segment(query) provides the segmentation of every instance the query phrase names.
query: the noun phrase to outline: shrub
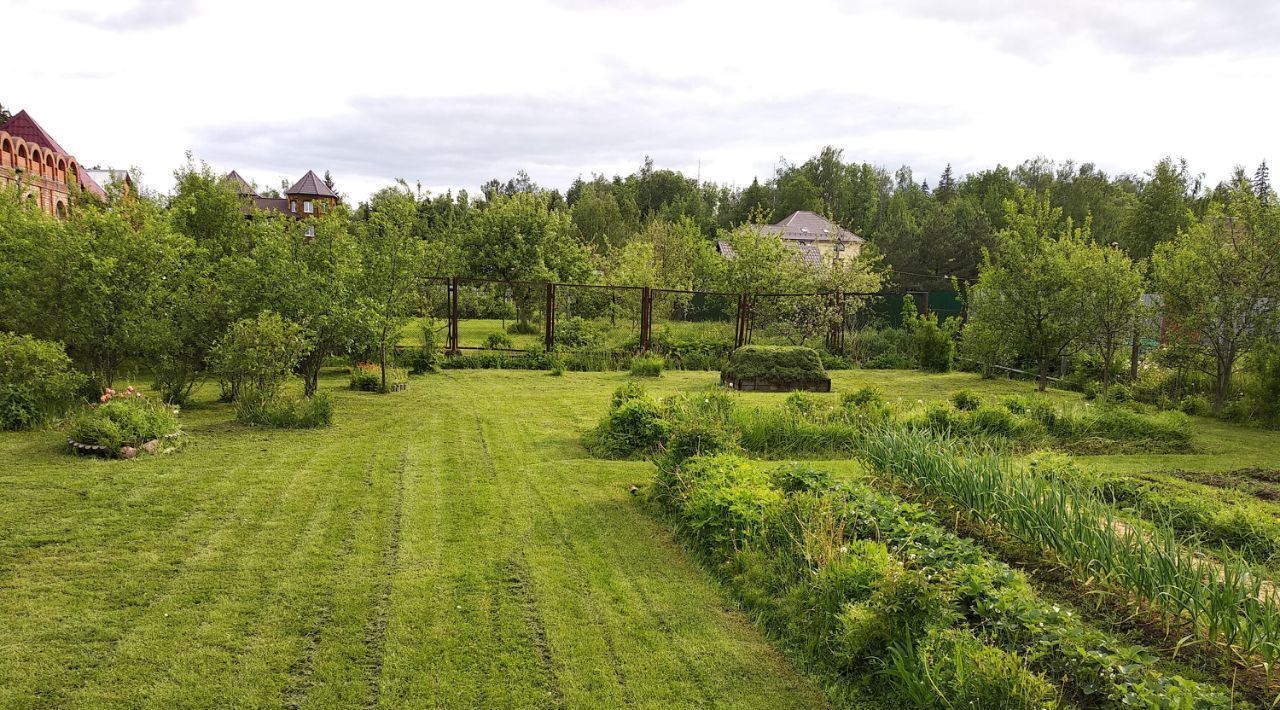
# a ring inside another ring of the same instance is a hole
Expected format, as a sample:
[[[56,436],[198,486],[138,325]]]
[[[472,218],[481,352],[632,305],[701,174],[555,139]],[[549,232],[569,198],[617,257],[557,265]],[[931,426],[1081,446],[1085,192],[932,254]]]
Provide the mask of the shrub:
[[[529,335],[538,334],[542,332],[541,328],[535,323],[529,320],[522,321],[518,320],[508,325],[506,329],[508,333],[519,335]]]
[[[876,329],[869,328],[855,331],[846,340],[845,349],[848,356],[855,361],[870,369],[903,369],[913,367],[911,338],[906,330],[894,328]]]
[[[1208,398],[1202,395],[1185,395],[1179,403],[1178,409],[1187,415],[1198,416],[1205,416],[1209,414],[1211,409],[1211,404]]]
[[[778,382],[823,380],[827,377],[820,358],[815,350],[805,347],[748,345],[737,349],[732,353],[723,374],[736,380],[761,379]]]
[[[605,334],[602,328],[593,322],[577,316],[572,316],[556,323],[555,336],[556,346],[571,349],[599,349],[605,340]]]
[[[0,429],[13,430],[33,428],[64,414],[74,401],[86,378],[72,369],[71,362],[61,344],[37,339],[28,336],[0,332]]]
[[[126,447],[137,450],[147,442],[178,433],[178,424],[175,410],[169,406],[150,400],[131,386],[121,392],[108,388],[101,397],[99,403],[85,407],[73,414],[68,430],[69,438],[79,444],[104,447],[113,455],[121,455]]]
[[[421,334],[422,346],[408,362],[414,374],[423,374],[436,371],[439,367],[440,357],[434,320],[429,320],[422,325]]]
[[[792,463],[776,468],[771,475],[773,485],[786,493],[805,492],[824,492],[832,486],[832,475],[827,470],[817,469],[801,463]]]
[[[332,422],[334,407],[332,400],[327,393],[319,393],[309,398],[304,397],[298,399],[264,396],[262,392],[256,389],[246,389],[236,403],[236,419],[245,424],[278,428],[314,428],[329,426]]]
[[[632,376],[651,377],[659,377],[662,373],[665,363],[663,357],[653,356],[637,356],[632,359],[630,371]]]
[[[961,354],[977,363],[978,369],[984,379],[993,377],[996,367],[1010,358],[1012,354],[1008,338],[997,329],[985,321],[975,320],[968,323],[961,332],[959,350]]]
[[[376,392],[382,392],[382,371],[380,365],[369,363],[360,363],[351,369],[350,381],[349,385],[351,389],[359,391]],[[386,380],[389,389],[398,384],[408,382],[408,374],[406,370],[400,367],[388,366],[386,370]]]
[[[307,342],[301,328],[271,311],[264,311],[255,318],[240,320],[233,324],[213,349],[213,370],[224,384],[224,399],[236,400],[245,388],[253,388],[259,392],[259,396],[269,398],[274,396],[307,347]]]
[[[910,329],[914,353],[921,369],[932,372],[947,372],[952,369],[955,353],[955,343],[951,327],[939,324],[935,313],[918,317]]]
[[[859,407],[870,404],[883,402],[883,398],[878,389],[870,386],[865,386],[852,393],[846,393],[841,396],[841,404],[845,406],[851,405]]]
[[[667,435],[670,427],[659,404],[646,394],[633,396],[615,397],[616,404],[606,417],[586,439],[587,447],[596,455],[608,458],[625,458],[654,452]]]
[[[381,374],[379,366],[371,363],[360,363],[351,369],[350,384],[350,389],[361,391],[377,391],[381,386]]]
[[[513,349],[513,341],[511,337],[505,333],[501,332],[491,332],[486,337],[483,343],[483,347],[490,350],[509,349]]]
[[[977,409],[982,403],[980,396],[970,390],[960,390],[953,393],[950,397],[951,402],[957,410],[966,411]]]

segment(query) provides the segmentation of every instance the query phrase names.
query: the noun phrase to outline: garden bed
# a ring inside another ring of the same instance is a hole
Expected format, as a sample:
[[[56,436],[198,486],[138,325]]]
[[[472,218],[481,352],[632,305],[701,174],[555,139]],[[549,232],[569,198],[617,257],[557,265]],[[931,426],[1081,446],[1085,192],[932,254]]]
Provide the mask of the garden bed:
[[[831,392],[831,380],[826,374],[819,354],[812,348],[775,346],[744,346],[734,351],[721,374],[721,385],[742,391],[785,392],[800,390],[823,392]]]

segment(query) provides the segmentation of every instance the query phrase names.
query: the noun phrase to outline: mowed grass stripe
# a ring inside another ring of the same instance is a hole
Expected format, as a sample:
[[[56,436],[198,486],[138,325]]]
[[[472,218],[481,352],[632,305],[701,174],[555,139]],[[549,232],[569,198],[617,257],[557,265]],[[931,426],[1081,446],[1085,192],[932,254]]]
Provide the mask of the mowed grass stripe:
[[[216,556],[228,537],[245,528],[245,521],[258,521],[271,511],[266,501],[278,499],[291,488],[288,479],[244,464],[234,467],[240,486],[227,486],[223,497],[184,516],[174,530],[152,530],[149,535],[104,535],[109,545],[96,551],[88,547],[90,537],[78,534],[65,548],[59,546],[20,569],[28,583],[0,589],[0,608],[14,608],[9,618],[20,620],[9,628],[17,634],[29,631],[39,638],[37,656],[26,655],[18,661],[30,667],[24,678],[32,683],[30,693],[55,702],[65,702],[78,688],[92,682],[90,678],[99,666],[110,662],[124,640],[149,612],[164,604],[173,590],[204,589],[221,575]],[[110,501],[94,501],[81,514],[93,524],[110,513]],[[60,664],[50,661],[70,653],[76,660]],[[98,467],[112,462],[89,462]],[[208,581],[190,581],[191,575]]]
[[[327,375],[322,384],[338,398],[339,422],[330,430],[303,432],[251,430],[229,424],[230,408],[211,404],[183,413],[197,444],[177,455],[133,462],[89,462],[31,442],[51,433],[0,435],[0,457],[31,456],[31,467],[0,466],[0,485],[31,496],[0,501],[0,511],[13,513],[0,528],[0,616],[17,621],[0,632],[0,707],[555,707],[822,706],[825,700],[721,596],[712,582],[626,492],[625,483],[652,474],[647,464],[588,461],[577,438],[596,418],[623,375],[479,372],[415,378],[408,392],[385,396],[339,391],[343,380]],[[704,386],[710,376],[680,375],[658,384],[666,391]]]
[[[359,477],[361,453],[336,443],[307,449],[259,502],[219,531],[194,555],[170,586],[170,591],[155,601],[127,636],[121,639],[104,671],[87,680],[86,689],[77,697],[88,707],[144,697],[151,703],[163,706],[224,702],[239,706],[271,704],[282,695],[289,680],[287,672],[305,647],[309,623],[323,594],[326,568],[340,548],[351,515],[335,515],[335,509],[353,509],[352,498],[364,493]],[[182,636],[171,633],[174,628],[188,629]]]

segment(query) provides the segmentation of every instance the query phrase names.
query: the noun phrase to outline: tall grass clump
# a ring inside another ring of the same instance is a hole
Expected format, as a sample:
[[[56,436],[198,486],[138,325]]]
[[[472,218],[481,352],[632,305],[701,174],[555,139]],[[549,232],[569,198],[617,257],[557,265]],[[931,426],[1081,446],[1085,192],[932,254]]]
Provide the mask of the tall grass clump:
[[[861,439],[860,456],[878,472],[928,494],[1034,548],[1045,550],[1082,580],[1090,580],[1122,600],[1137,600],[1141,607],[1157,612],[1170,627],[1190,629],[1197,638],[1219,647],[1227,657],[1267,671],[1280,656],[1280,611],[1262,577],[1246,564],[1227,554],[1216,560],[1196,555],[1182,545],[1176,531],[1164,525],[1137,525],[1078,485],[1017,469],[1009,460],[992,452],[968,450],[926,432],[886,426],[868,431]]]
[[[659,377],[663,372],[665,361],[662,357],[656,356],[637,356],[631,359],[630,370],[630,375],[637,377]]]

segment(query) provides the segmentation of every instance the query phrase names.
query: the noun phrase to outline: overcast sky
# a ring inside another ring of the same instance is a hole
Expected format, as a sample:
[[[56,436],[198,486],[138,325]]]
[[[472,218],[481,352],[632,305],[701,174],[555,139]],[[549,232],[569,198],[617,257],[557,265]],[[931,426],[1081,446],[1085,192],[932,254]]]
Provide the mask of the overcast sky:
[[[1280,6],[1266,0],[814,0],[706,2],[697,0],[501,0],[450,2],[209,0],[0,0],[7,60],[0,76],[0,104],[26,109],[83,164],[142,168],[146,185],[167,191],[187,149],[222,171],[236,169],[262,186],[330,169],[342,193],[357,200],[398,176],[432,189],[465,188],[524,169],[541,185],[565,188],[577,175],[630,173],[650,154],[658,165],[741,186],[769,177],[781,157],[798,163],[828,143],[843,149],[846,158],[895,168],[905,162],[933,184],[946,162],[963,172],[1039,156],[1094,162],[1111,172],[1144,172],[1163,155],[1184,156],[1211,181],[1280,153]]]

